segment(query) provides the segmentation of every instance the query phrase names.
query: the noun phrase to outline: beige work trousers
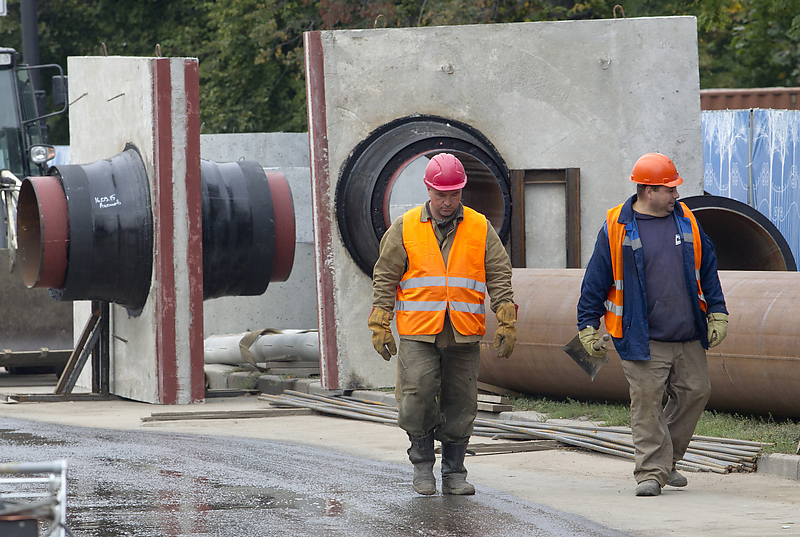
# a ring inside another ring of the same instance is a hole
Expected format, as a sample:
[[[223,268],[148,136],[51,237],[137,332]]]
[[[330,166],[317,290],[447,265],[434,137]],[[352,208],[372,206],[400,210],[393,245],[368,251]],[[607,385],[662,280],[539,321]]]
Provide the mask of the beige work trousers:
[[[467,443],[473,431],[473,423],[477,415],[477,380],[480,354],[479,343],[454,344],[441,348],[437,344],[410,340],[401,338],[398,355],[398,372],[395,392],[398,405],[398,425],[412,437],[421,438],[433,431],[435,439],[443,443]]]
[[[710,395],[710,384],[705,350],[699,341],[681,342],[662,342],[650,340],[651,359],[647,361],[622,360],[623,369],[630,386],[632,436],[635,449],[635,462],[634,475],[637,483],[654,478],[663,487],[666,483],[674,463],[682,459]],[[668,398],[666,405],[662,407],[665,390]]]

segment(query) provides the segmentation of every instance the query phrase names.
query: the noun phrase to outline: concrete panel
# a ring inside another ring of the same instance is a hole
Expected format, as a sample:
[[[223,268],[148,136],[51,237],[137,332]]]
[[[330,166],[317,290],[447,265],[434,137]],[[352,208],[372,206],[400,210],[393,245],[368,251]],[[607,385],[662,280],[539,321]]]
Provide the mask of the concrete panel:
[[[702,193],[702,165],[696,20],[692,17],[674,17],[419,28],[335,31],[306,34],[306,58],[318,280],[320,284],[320,318],[324,387],[335,388],[394,385],[395,370],[374,353],[365,324],[371,305],[371,280],[356,267],[341,240],[335,213],[335,192],[344,163],[358,143],[383,124],[414,114],[430,114],[466,123],[487,137],[511,169],[579,167],[581,175],[581,258],[585,266],[607,209],[625,200],[634,190],[628,178],[634,162],[643,153],[657,151],[671,156],[686,181],[680,192],[685,195]],[[537,234],[529,253],[530,266],[563,265],[563,236],[551,231],[565,227],[555,208],[564,206],[563,189],[538,189],[527,226]]]
[[[135,144],[142,156],[149,179],[155,228],[154,263],[150,293],[141,315],[132,318],[123,307],[111,306],[111,393],[140,401],[171,404],[201,401],[204,397],[202,361],[202,256],[197,255],[200,234],[198,80],[196,59],[174,58],[78,57],[67,59],[70,78],[70,147],[72,164],[85,164],[112,157],[122,151],[127,143]],[[88,316],[86,305],[78,303],[75,307],[76,340]]]
[[[314,253],[313,244],[297,242],[294,265],[289,279],[285,282],[272,282],[263,295],[252,297],[225,297],[204,301],[204,332],[206,338],[215,335],[235,334],[265,328],[288,329],[317,329],[316,277],[314,270]]]
[[[253,160],[260,163],[265,167],[288,168],[309,168],[309,150],[307,133],[279,133],[205,134],[200,137],[202,158],[219,162],[226,162],[244,160]]]

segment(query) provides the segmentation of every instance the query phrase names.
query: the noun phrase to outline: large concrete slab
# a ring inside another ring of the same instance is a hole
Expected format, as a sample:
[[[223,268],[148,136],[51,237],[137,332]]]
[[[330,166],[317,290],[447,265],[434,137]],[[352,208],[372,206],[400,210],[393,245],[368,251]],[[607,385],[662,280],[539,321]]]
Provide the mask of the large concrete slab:
[[[634,191],[628,178],[634,162],[641,154],[656,151],[672,156],[686,182],[681,190],[682,195],[702,194],[702,165],[696,20],[692,17],[673,17],[417,28],[333,31],[305,34],[317,270],[319,288],[323,382],[328,389],[394,385],[394,365],[385,364],[372,350],[366,323],[371,305],[371,282],[344,248],[335,209],[335,193],[345,162],[357,144],[382,125],[413,114],[430,114],[466,123],[487,137],[511,169],[581,168],[581,259],[585,266],[607,209],[623,201]],[[540,188],[526,195],[526,229],[537,231],[528,238],[527,267],[564,267],[564,188]]]
[[[197,59],[187,58],[73,57],[67,60],[70,77],[70,148],[72,164],[86,164],[118,155],[129,142],[138,147],[148,176],[154,224],[154,258],[150,292],[141,314],[133,318],[123,307],[112,306],[110,315],[111,393],[143,402],[170,404],[202,401],[204,397],[202,320],[202,259],[200,199],[199,80]],[[89,315],[86,303],[75,303],[75,332],[78,337]]]

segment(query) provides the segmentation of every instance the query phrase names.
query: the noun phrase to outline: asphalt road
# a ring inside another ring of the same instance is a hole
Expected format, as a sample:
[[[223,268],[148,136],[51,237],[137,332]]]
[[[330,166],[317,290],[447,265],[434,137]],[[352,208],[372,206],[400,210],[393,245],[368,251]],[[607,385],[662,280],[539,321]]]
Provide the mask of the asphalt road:
[[[0,417],[0,462],[29,462],[65,459],[69,462],[68,497],[68,524],[76,537],[253,536],[474,536],[609,536],[628,535],[604,527],[585,518],[521,500],[481,485],[474,497],[435,496],[421,497],[411,491],[409,467],[395,463],[376,461],[312,447],[260,439],[87,428]]]

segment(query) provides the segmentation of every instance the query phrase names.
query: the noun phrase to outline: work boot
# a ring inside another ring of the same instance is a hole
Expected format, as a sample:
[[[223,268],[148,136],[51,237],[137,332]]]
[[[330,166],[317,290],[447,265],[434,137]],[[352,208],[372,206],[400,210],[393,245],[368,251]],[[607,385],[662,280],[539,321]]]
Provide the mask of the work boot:
[[[673,487],[683,487],[687,486],[688,482],[687,478],[676,470],[675,467],[673,467],[670,474],[666,484]]]
[[[442,493],[456,495],[471,495],[475,493],[475,487],[466,481],[467,471],[463,464],[468,443],[457,444],[447,443],[442,443]]]
[[[421,438],[416,438],[409,435],[411,446],[407,451],[410,460],[414,466],[413,487],[416,492],[422,495],[432,495],[436,493],[436,484],[435,477],[433,473],[433,467],[435,463],[434,444],[433,432]]]
[[[656,496],[661,494],[661,487],[657,480],[650,479],[641,482],[637,485],[636,490],[636,496]]]

